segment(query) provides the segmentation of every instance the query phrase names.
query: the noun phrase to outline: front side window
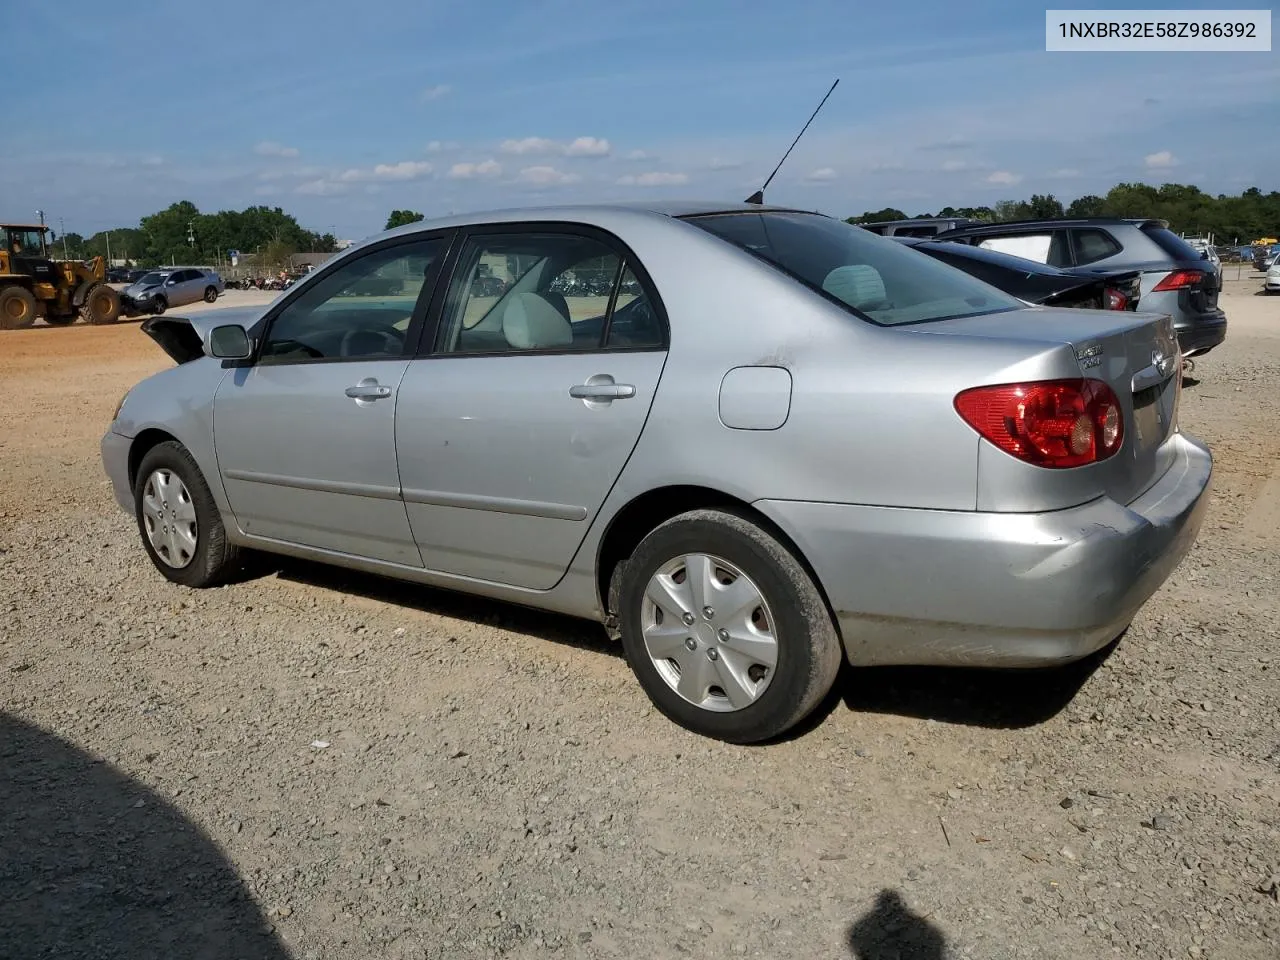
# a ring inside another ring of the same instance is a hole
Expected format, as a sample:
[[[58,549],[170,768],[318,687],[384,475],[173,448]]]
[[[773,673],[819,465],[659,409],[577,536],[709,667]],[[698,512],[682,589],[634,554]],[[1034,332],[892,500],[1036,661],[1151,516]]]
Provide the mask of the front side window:
[[[596,238],[567,233],[506,233],[471,237],[462,250],[442,323],[439,352],[458,354],[491,354],[590,351],[609,348],[660,346],[661,334],[655,337],[654,313],[637,279],[617,252]],[[617,334],[608,333],[612,321],[618,326]]]
[[[275,363],[400,357],[404,352],[409,327],[433,268],[446,249],[444,239],[421,240],[378,249],[349,261],[309,284],[274,318],[264,340],[259,363]]]
[[[1017,309],[1024,306],[1017,300],[959,270],[853,225],[817,214],[780,212],[713,214],[690,217],[686,221],[743,248],[866,319],[884,326],[926,322]]]
[[[16,255],[26,257],[44,257],[43,235],[37,230],[11,230],[10,235],[10,252]]]

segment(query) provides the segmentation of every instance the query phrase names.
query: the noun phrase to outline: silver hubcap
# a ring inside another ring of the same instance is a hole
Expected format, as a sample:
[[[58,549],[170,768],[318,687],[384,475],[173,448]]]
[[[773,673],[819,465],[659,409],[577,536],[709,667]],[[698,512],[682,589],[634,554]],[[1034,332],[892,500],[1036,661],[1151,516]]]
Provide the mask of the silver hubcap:
[[[774,620],[762,592],[739,568],[715,556],[690,554],[669,561],[653,575],[646,590],[641,619],[645,647],[660,677],[687,702],[711,711],[730,712],[750,706],[765,692],[773,677],[779,656]]]
[[[150,474],[143,491],[142,510],[145,531],[152,548],[164,563],[173,568],[185,568],[193,559],[197,542],[197,528],[195,508],[189,492],[177,474],[166,468],[159,468]]]

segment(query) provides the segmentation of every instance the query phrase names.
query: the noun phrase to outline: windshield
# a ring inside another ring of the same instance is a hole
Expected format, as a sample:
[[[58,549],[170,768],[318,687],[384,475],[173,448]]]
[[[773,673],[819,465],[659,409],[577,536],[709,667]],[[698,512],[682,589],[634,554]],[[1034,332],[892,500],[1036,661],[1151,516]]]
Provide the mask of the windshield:
[[[957,269],[856,226],[818,214],[772,211],[693,216],[686,221],[741,247],[865,319],[885,326],[927,322],[1024,308],[1020,301]]]
[[[30,257],[40,257],[44,255],[42,236],[41,232],[36,230],[26,230],[18,228],[10,228],[9,232],[10,246],[10,252],[19,255]]]
[[[137,282],[142,286],[160,285],[167,275],[157,272],[152,272],[144,275]]]

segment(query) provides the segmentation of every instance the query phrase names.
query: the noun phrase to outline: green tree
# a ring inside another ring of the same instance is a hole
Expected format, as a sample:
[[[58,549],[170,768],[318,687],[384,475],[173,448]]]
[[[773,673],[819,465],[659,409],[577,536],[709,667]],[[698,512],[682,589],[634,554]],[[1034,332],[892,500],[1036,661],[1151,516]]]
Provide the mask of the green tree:
[[[1107,211],[1106,202],[1104,198],[1093,195],[1086,195],[1071,202],[1065,212],[1067,217],[1076,218],[1084,218],[1105,216]]]
[[[1045,195],[1033,194],[1027,205],[1031,211],[1029,216],[1039,219],[1061,218],[1064,214],[1063,205],[1051,194]]]
[[[269,269],[275,271],[286,269],[290,266],[290,259],[297,251],[291,244],[282,239],[276,239],[266,244],[262,253],[262,264]]]
[[[1020,201],[1000,200],[993,206],[994,222],[1004,222],[1028,219],[1032,217],[1031,209],[1028,203]]]
[[[417,222],[423,221],[426,217],[421,213],[407,209],[403,210],[392,210],[388,218],[384,229],[389,230],[401,226]]]

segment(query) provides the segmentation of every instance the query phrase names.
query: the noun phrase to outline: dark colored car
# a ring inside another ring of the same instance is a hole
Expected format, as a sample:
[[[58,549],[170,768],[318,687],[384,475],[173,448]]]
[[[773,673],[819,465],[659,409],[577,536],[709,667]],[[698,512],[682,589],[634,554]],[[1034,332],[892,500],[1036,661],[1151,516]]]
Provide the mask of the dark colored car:
[[[1093,309],[1136,310],[1140,299],[1140,272],[1132,270],[1095,275],[1084,275],[1011,255],[966,244],[908,237],[894,237],[897,241],[967,273],[1022,300],[1036,305]]]
[[[1155,219],[1090,218],[1035,220],[964,226],[938,235],[937,240],[958,241],[1031,259],[1073,272],[1100,274],[1123,270],[1140,271],[1142,310],[1169,314],[1173,319],[1182,357],[1189,358],[1209,352],[1226,338],[1227,319],[1218,305],[1220,285],[1215,266],[1169,228],[1167,221]]]

